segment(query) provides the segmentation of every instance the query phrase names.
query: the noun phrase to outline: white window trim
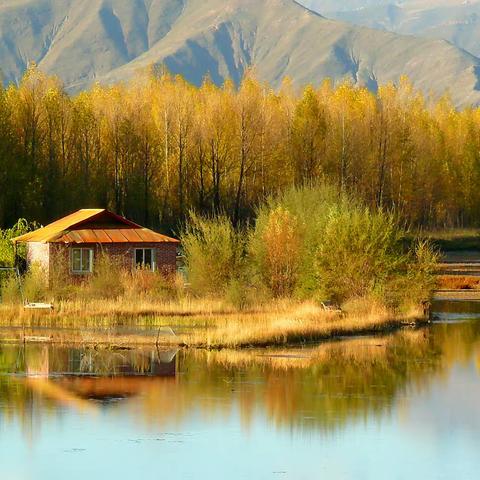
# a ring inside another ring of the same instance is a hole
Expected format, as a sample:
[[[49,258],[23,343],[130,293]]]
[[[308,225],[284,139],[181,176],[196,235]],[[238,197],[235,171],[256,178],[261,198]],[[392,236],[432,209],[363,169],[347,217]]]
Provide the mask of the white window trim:
[[[93,273],[94,259],[94,249],[89,247],[72,247],[70,253],[70,269],[72,274],[77,275],[84,275]],[[82,257],[85,251],[89,251],[89,270],[75,270],[73,262],[74,261],[73,257],[75,249],[81,251],[81,259],[80,263],[82,266]]]
[[[152,254],[152,267],[151,271],[153,272],[157,271],[157,263],[156,252],[156,248],[150,247],[147,247],[143,248],[134,248],[133,255],[133,266],[134,270],[138,270],[139,268],[137,263],[136,262],[136,257],[137,251],[140,251],[151,250]],[[144,252],[142,256],[144,260],[145,258],[145,254]]]

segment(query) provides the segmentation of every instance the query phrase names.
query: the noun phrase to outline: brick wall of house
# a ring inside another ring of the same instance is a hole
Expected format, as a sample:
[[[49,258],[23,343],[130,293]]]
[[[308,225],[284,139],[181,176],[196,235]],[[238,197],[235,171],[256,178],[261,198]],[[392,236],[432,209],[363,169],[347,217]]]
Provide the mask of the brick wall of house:
[[[136,248],[151,248],[155,250],[157,270],[167,274],[174,274],[176,270],[177,243],[140,243],[136,244],[132,243],[102,244],[80,244],[70,245],[51,243],[50,248],[49,263],[50,279],[57,272],[62,271],[71,275],[72,277],[81,278],[83,275],[72,274],[71,269],[71,250],[74,248],[94,248],[94,253],[93,268],[95,272],[95,264],[102,253],[107,255],[120,264],[124,268],[130,270],[134,269],[134,253]]]
[[[30,268],[32,264],[36,264],[43,268],[48,276],[49,273],[49,267],[50,263],[49,254],[49,244],[45,243],[35,242],[27,242],[27,267]]]

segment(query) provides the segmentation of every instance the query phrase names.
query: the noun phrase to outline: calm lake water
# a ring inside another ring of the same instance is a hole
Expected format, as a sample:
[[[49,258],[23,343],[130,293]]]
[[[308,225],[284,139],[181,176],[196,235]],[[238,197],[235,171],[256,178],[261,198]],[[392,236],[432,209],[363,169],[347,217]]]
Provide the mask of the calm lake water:
[[[114,351],[35,345],[0,345],[0,480],[113,479],[386,479],[476,479],[480,477],[480,321],[463,317],[424,329],[403,331],[391,336],[361,338],[301,349],[229,352],[158,351],[154,349]]]

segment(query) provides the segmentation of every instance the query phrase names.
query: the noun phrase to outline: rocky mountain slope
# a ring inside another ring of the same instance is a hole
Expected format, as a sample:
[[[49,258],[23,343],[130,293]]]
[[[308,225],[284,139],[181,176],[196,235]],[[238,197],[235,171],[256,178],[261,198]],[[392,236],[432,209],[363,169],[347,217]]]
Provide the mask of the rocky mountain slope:
[[[357,26],[325,18],[291,0],[149,0],[0,0],[0,65],[5,82],[19,81],[29,61],[35,61],[44,71],[60,76],[70,91],[78,91],[95,81],[110,82],[129,79],[139,70],[153,64],[165,64],[173,73],[182,73],[191,83],[200,84],[207,73],[220,85],[227,77],[239,82],[247,68],[253,67],[258,77],[277,87],[285,76],[290,76],[297,86],[310,82],[317,84],[327,77],[337,80],[346,78],[375,90],[379,84],[397,80],[403,74],[408,75],[420,89],[440,95],[448,89],[457,105],[478,104],[480,100],[479,81],[480,59],[442,40],[421,39]]]

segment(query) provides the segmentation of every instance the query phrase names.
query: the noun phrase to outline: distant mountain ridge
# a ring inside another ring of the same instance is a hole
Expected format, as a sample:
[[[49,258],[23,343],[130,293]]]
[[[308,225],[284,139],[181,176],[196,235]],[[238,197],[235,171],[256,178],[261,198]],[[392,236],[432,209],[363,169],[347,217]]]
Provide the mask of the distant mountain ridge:
[[[278,87],[285,76],[289,76],[297,86],[309,83],[319,84],[327,76],[336,81],[346,78],[375,90],[379,84],[398,80],[401,75],[407,74],[419,89],[440,95],[449,89],[454,102],[458,105],[480,104],[480,59],[444,41],[423,39],[364,28],[325,18],[303,7],[293,0],[140,0],[0,0],[0,65],[5,82],[18,82],[30,61],[34,61],[47,73],[58,75],[70,91],[79,91],[95,81],[108,82],[127,80],[139,70],[153,64],[165,64],[172,72],[181,74],[194,84],[200,84],[207,74],[219,85],[228,77],[239,83],[246,69],[253,67],[258,77]]]
[[[329,0],[300,0],[304,5],[313,10],[322,13],[329,18],[346,21],[356,25],[385,30],[405,35],[423,36],[427,38],[444,39],[476,56],[480,56],[480,0],[405,0],[401,1],[389,0],[356,0],[340,2],[333,2]]]

